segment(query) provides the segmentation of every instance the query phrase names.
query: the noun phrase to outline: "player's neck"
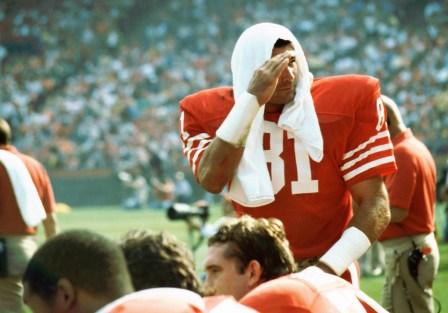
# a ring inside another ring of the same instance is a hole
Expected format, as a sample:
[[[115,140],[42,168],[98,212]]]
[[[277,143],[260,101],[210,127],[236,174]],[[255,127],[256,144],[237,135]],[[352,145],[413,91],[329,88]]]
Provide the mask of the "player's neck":
[[[267,103],[265,106],[265,112],[270,113],[277,113],[282,112],[283,108],[286,105],[284,104],[277,104]]]

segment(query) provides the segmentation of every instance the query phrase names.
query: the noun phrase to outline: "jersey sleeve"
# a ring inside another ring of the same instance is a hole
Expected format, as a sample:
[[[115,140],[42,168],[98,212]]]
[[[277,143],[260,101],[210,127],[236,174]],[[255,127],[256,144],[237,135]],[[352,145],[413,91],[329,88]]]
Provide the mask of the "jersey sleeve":
[[[393,153],[393,147],[387,127],[386,120],[386,114],[381,97],[380,86],[378,80],[372,77],[365,76],[362,80],[360,79],[356,80],[352,86],[354,93],[352,98],[354,111],[353,120],[353,126],[347,139],[347,145],[345,150],[340,168],[344,179],[349,186],[373,176],[379,175],[384,176],[394,172],[396,170],[395,159]]]
[[[195,176],[197,177],[197,171],[199,163],[203,154],[206,149],[210,144],[213,138],[212,134],[207,133],[206,130],[202,129],[200,124],[192,113],[187,110],[182,109],[182,105],[181,107],[179,122],[180,134],[182,142],[183,153],[187,160]]]
[[[179,130],[183,148],[183,152],[195,176],[197,177],[198,166],[205,151],[215,137],[216,131],[230,110],[233,105],[233,94],[231,88],[227,87],[221,87],[198,92],[188,96],[180,101]]]

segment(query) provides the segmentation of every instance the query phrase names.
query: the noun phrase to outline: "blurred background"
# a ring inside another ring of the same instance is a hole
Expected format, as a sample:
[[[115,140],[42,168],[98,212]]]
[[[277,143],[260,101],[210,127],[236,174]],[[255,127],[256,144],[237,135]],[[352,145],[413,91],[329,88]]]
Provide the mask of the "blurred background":
[[[383,93],[394,99],[399,105],[407,125],[427,144],[436,160],[440,175],[448,157],[448,2],[441,0],[263,0],[215,0],[0,0],[0,116],[7,119],[13,127],[13,145],[41,161],[50,173],[57,200],[61,229],[88,228],[117,239],[132,228],[150,228],[155,231],[168,230],[187,243],[194,250],[198,268],[205,253],[204,237],[207,226],[229,212],[226,196],[204,193],[196,183],[182,153],[178,130],[178,102],[186,95],[200,89],[231,84],[230,58],[234,44],[241,32],[253,23],[268,21],[283,24],[293,31],[301,43],[313,74],[317,76],[357,73],[373,75],[381,80]],[[174,201],[194,204],[199,198],[210,202],[210,219],[202,218],[193,225],[189,219],[169,223],[164,210]],[[442,260],[434,291],[444,307],[448,307],[448,300],[442,296],[448,288],[448,244],[442,244],[441,251]],[[361,280],[362,289],[378,301],[383,277],[371,276]],[[448,216],[444,204],[438,203],[436,220],[440,237]]]
[[[381,79],[383,92],[399,104],[406,122],[431,150],[439,166],[444,165],[448,155],[448,2],[416,0],[318,0],[216,1],[194,0],[145,1],[133,0],[0,0],[0,64],[1,68],[0,115],[11,123],[14,133],[13,143],[21,150],[32,155],[45,164],[53,181],[57,200],[72,206],[119,205],[129,209],[142,207],[163,208],[169,201],[192,202],[201,198],[218,202],[217,197],[203,193],[197,185],[183,156],[177,131],[178,101],[186,95],[199,89],[231,84],[230,58],[234,43],[243,29],[256,22],[269,21],[284,24],[296,34],[307,56],[311,70],[315,76],[354,73],[370,74]]]

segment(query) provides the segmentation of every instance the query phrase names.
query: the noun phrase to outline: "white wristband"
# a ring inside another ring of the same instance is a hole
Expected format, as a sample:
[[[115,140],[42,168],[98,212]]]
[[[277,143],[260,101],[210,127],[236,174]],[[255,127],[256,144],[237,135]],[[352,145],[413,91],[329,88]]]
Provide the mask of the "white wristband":
[[[232,109],[216,132],[216,136],[225,141],[237,146],[244,146],[247,137],[253,120],[260,107],[257,98],[253,95],[247,92],[243,92],[236,100]]]
[[[318,260],[327,265],[338,275],[340,275],[345,272],[349,265],[352,263],[365,253],[371,244],[367,236],[360,230],[353,226],[346,229],[339,240]]]

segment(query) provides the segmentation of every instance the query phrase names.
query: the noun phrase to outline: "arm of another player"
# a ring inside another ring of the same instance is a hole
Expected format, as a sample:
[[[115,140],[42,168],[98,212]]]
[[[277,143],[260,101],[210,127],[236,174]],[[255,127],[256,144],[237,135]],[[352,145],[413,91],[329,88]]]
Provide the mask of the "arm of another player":
[[[200,184],[208,191],[214,193],[219,193],[232,179],[243,154],[244,145],[253,120],[259,108],[260,104],[264,104],[268,102],[272,96],[277,86],[278,79],[283,71],[288,66],[290,58],[294,57],[294,53],[290,51],[286,51],[273,57],[267,61],[259,68],[254,73],[246,93],[239,96],[235,101],[235,105],[217,131],[217,136],[211,143],[204,152],[199,164],[197,176]]]
[[[47,213],[47,217],[42,221],[42,224],[44,228],[46,240],[53,236],[57,234],[58,230],[58,224],[55,211],[50,213]]]
[[[59,230],[59,226],[55,210],[56,210],[56,201],[54,195],[53,189],[50,178],[47,172],[43,166],[42,166],[40,171],[41,175],[41,182],[38,186],[42,190],[40,191],[42,203],[45,209],[46,213],[46,218],[42,222],[45,234],[46,240],[53,236],[57,234]]]

